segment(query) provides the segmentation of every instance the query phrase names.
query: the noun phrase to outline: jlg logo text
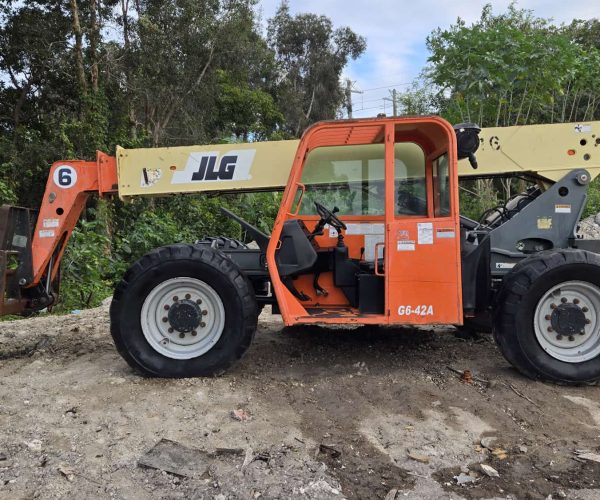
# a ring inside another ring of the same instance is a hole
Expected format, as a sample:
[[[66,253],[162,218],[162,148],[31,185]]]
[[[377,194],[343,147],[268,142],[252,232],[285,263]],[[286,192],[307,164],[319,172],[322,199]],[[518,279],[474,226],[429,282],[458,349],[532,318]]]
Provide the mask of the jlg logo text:
[[[185,184],[199,182],[232,181],[242,181],[251,179],[250,171],[255,154],[255,150],[233,150],[227,152],[220,156],[218,152],[199,152],[190,154],[184,170],[173,173],[171,184]]]

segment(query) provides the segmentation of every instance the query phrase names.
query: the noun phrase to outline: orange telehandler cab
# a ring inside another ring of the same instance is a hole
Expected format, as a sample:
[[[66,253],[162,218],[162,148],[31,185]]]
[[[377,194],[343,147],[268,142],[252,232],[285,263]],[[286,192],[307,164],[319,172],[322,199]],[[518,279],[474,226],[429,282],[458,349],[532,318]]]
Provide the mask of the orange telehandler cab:
[[[243,355],[253,339],[261,306],[271,304],[287,326],[306,323],[398,325],[488,323],[504,356],[527,376],[568,383],[591,382],[600,378],[600,241],[576,239],[575,230],[585,204],[589,183],[600,169],[591,159],[599,142],[589,124],[547,129],[520,127],[482,131],[472,123],[453,127],[439,117],[406,117],[322,122],[308,129],[299,142],[183,148],[165,148],[160,151],[119,149],[115,158],[98,152],[97,162],[61,161],[52,166],[39,215],[22,208],[4,206],[0,211],[0,314],[11,314],[50,308],[57,298],[61,256],[89,195],[118,194],[122,197],[208,191],[237,192],[282,187],[278,179],[290,172],[271,236],[263,233],[226,209],[223,214],[239,222],[256,243],[253,247],[226,237],[209,237],[192,244],[177,244],[156,249],[133,264],[116,288],[110,310],[111,330],[117,349],[130,365],[150,375],[173,377],[204,376],[222,373]],[[459,216],[459,162],[464,157],[472,164],[461,175],[518,175],[529,182],[529,187],[475,221]],[[570,129],[569,147],[549,157],[547,151],[564,131]],[[520,163],[512,149],[529,152]],[[281,164],[273,163],[275,150],[281,153]]]

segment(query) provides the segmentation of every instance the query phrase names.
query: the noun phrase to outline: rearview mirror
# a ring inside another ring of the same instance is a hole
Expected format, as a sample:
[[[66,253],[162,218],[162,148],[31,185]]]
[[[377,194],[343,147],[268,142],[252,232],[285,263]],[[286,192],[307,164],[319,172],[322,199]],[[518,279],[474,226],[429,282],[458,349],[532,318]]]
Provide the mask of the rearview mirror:
[[[468,158],[473,169],[478,169],[477,161],[474,153],[477,151],[480,142],[478,134],[482,130],[479,126],[473,123],[461,123],[453,127],[455,131],[457,139],[457,147],[458,159]]]

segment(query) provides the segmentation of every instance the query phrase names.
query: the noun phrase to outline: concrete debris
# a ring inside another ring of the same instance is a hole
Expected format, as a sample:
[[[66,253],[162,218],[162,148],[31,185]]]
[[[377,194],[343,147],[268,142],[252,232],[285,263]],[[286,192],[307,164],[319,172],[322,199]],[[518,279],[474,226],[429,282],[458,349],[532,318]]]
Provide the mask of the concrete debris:
[[[485,474],[490,477],[499,477],[499,474],[497,470],[490,466],[486,464],[480,464],[480,467],[484,474]]]
[[[142,457],[138,461],[138,466],[160,470],[183,477],[199,477],[207,471],[209,456],[207,452],[186,447],[174,441],[162,439]]]

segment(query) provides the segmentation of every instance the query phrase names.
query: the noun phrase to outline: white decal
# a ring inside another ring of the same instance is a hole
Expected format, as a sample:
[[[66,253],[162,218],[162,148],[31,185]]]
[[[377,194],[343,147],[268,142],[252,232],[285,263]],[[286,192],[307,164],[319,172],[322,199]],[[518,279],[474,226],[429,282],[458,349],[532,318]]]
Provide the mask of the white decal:
[[[432,305],[419,305],[415,306],[407,305],[402,305],[398,307],[398,316],[408,316],[412,315],[421,316],[431,316],[434,314]]]
[[[452,229],[446,229],[440,228],[442,229],[437,229],[436,234],[436,235],[438,239],[451,238],[455,238],[455,231]]]
[[[23,235],[14,234],[12,242],[13,247],[17,247],[24,248],[27,246],[27,237]]]
[[[55,228],[59,227],[59,219],[43,219],[42,224],[44,228]]]
[[[162,169],[156,169],[142,168],[141,182],[140,187],[148,187],[154,185],[162,176]]]
[[[592,126],[589,124],[578,124],[574,126],[574,131],[577,133],[591,133],[592,131]]]
[[[411,240],[398,240],[397,243],[397,251],[415,251],[415,241]]]
[[[243,150],[232,150],[227,152],[220,156],[218,152],[195,152],[190,154],[184,170],[174,172],[172,177],[171,184],[186,184],[198,182],[239,181],[251,180],[250,170],[255,156],[256,150],[252,149],[245,149]]]
[[[496,263],[496,269],[511,269],[515,267],[516,263]]]
[[[571,205],[569,204],[555,204],[555,213],[571,213]]]
[[[61,188],[66,189],[71,187],[75,185],[77,181],[77,171],[72,167],[68,165],[59,165],[54,171],[53,176],[53,180],[54,184]]]
[[[418,244],[423,245],[429,244],[433,244],[433,223],[418,223],[417,226],[418,239]]]
[[[348,223],[345,232],[346,235],[384,235],[384,223]],[[333,227],[329,226],[329,236],[333,238],[333,237],[337,237],[337,231]]]
[[[364,257],[366,261],[375,261],[375,246],[380,243],[384,242],[384,234],[378,235],[371,235],[367,234],[364,239],[365,249]],[[382,245],[379,245],[377,249],[377,258],[383,258],[383,252],[384,250]]]
[[[55,236],[55,232],[52,230],[40,230],[39,233],[39,237],[42,238],[48,238],[53,237]]]

